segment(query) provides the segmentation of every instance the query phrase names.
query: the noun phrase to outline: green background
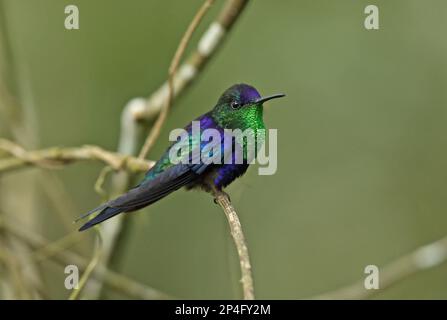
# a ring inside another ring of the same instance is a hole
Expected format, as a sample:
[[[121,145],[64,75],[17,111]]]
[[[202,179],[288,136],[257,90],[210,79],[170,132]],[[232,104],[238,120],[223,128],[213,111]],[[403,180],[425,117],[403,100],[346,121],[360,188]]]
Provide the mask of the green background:
[[[213,107],[220,93],[234,83],[243,82],[254,85],[264,95],[283,91],[288,97],[268,105],[264,114],[267,127],[278,129],[278,172],[271,176],[259,176],[255,167],[228,189],[242,222],[251,255],[257,299],[289,299],[306,298],[332,290],[364,278],[364,267],[371,264],[382,266],[405,253],[445,235],[447,228],[447,148],[447,81],[446,0],[417,0],[373,1],[380,8],[380,31],[369,31],[364,28],[364,8],[372,1],[354,0],[257,0],[250,3],[223,46],[191,89],[178,100],[150,157],[154,160],[166,148],[170,129],[184,126],[188,121]],[[7,35],[11,60],[9,77],[22,104],[34,109],[36,147],[97,145],[113,151],[118,144],[120,111],[130,98],[148,95],[165,80],[169,63],[184,31],[202,1],[108,0],[0,0],[4,11],[0,17]],[[118,271],[176,297],[192,299],[240,298],[239,269],[224,215],[207,194],[182,190],[132,216],[132,231],[126,239]],[[82,162],[55,172],[72,198],[72,218],[97,205],[102,199],[92,189],[102,165]],[[447,264],[416,275],[388,289],[379,291],[378,298],[447,298]],[[37,191],[37,203],[32,207],[43,232],[51,240],[66,235],[55,211]],[[45,276],[53,298],[66,298],[63,269],[48,265]],[[70,31],[64,29],[64,6],[75,3],[80,9],[80,30]],[[21,199],[20,189],[8,190],[8,184],[27,174],[30,170],[1,177],[3,196]],[[224,2],[216,1],[189,46],[190,52]],[[93,248],[92,233],[84,235],[87,246]]]

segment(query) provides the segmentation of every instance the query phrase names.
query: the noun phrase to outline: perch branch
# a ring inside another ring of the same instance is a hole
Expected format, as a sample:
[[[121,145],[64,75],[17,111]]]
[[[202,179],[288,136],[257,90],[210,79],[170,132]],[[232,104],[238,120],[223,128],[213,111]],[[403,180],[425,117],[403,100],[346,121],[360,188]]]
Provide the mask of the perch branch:
[[[96,278],[101,277],[106,285],[109,285],[111,288],[128,296],[139,299],[167,299],[169,296],[157,290],[139,283],[116,272],[103,268],[95,268],[93,272],[92,276]],[[39,250],[51,246],[51,243],[38,234],[30,230],[25,230],[21,223],[12,223],[3,219],[0,219],[0,229],[4,228],[13,235],[21,240],[34,250]],[[56,250],[52,250],[52,255],[46,254],[46,258],[51,258],[63,267],[72,264],[77,266],[81,270],[87,270],[88,262],[85,258],[71,251],[67,250],[60,251]],[[43,261],[40,258],[36,261]]]
[[[77,148],[63,148],[55,147],[47,149],[32,151],[27,151],[20,146],[6,139],[0,139],[0,149],[10,154],[13,158],[0,159],[0,172],[12,170],[32,165],[42,167],[51,168],[72,163],[76,161],[95,160],[103,162],[109,165],[115,170],[120,170],[124,169],[133,172],[138,172],[147,171],[155,163],[151,161],[147,161],[124,155],[108,151],[96,146],[84,146]]]
[[[241,272],[241,280],[243,291],[244,300],[254,300],[254,293],[253,280],[251,271],[251,267],[248,250],[239,218],[227,195],[223,192],[213,188],[213,193],[215,200],[220,206],[224,212],[228,221],[230,229],[238,254]]]
[[[314,297],[316,299],[366,299],[380,293],[385,289],[419,272],[433,268],[447,262],[447,236],[442,238],[427,245],[422,246],[411,252],[396,259],[387,265],[379,269],[379,280],[380,278],[379,290],[375,289],[366,290],[364,285],[364,281],[360,280],[348,286]]]

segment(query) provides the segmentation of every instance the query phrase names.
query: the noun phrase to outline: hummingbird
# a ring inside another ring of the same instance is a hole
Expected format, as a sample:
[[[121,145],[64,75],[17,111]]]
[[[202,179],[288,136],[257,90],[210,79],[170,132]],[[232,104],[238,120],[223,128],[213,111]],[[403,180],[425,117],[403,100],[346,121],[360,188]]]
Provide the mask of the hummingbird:
[[[247,154],[244,153],[242,162],[238,164],[233,153],[229,161],[217,163],[206,161],[175,162],[171,160],[172,148],[176,143],[172,143],[162,156],[146,174],[141,182],[126,193],[93,209],[82,216],[78,220],[100,211],[97,215],[82,226],[78,231],[82,231],[124,212],[124,213],[136,211],[158,201],[173,192],[183,187],[190,189],[198,188],[211,193],[215,190],[222,192],[224,188],[243,175],[247,170],[250,162],[247,158]],[[191,148],[184,154],[190,161],[198,151],[203,151],[205,144],[200,139],[194,138],[191,133],[194,121],[200,125],[200,135],[207,129],[215,129],[224,136],[227,129],[233,130],[238,129],[242,131],[249,129],[254,131],[265,130],[265,125],[263,119],[263,103],[272,99],[284,97],[284,94],[276,94],[262,97],[254,87],[246,84],[235,84],[226,90],[220,97],[212,110],[200,116],[183,128],[189,135],[187,142]],[[233,149],[235,141],[231,140],[229,144],[223,143],[223,139],[218,142],[222,157]]]

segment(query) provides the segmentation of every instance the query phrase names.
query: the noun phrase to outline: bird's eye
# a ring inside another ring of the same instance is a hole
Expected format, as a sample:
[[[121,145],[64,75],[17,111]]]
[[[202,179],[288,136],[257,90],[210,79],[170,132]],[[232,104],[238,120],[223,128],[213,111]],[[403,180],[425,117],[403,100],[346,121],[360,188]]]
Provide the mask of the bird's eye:
[[[238,103],[239,102],[234,101],[231,103],[231,107],[234,109],[237,109],[242,105]]]

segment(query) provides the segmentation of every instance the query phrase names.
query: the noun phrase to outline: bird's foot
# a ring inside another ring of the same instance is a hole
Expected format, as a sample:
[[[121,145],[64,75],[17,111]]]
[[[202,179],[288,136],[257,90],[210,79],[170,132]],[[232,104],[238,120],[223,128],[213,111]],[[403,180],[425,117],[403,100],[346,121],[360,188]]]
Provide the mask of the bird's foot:
[[[229,194],[224,191],[220,190],[219,193],[220,194],[226,197],[227,199],[227,201],[231,203],[231,199],[229,195]],[[214,198],[214,203],[217,204],[218,204],[217,199],[217,197]]]

